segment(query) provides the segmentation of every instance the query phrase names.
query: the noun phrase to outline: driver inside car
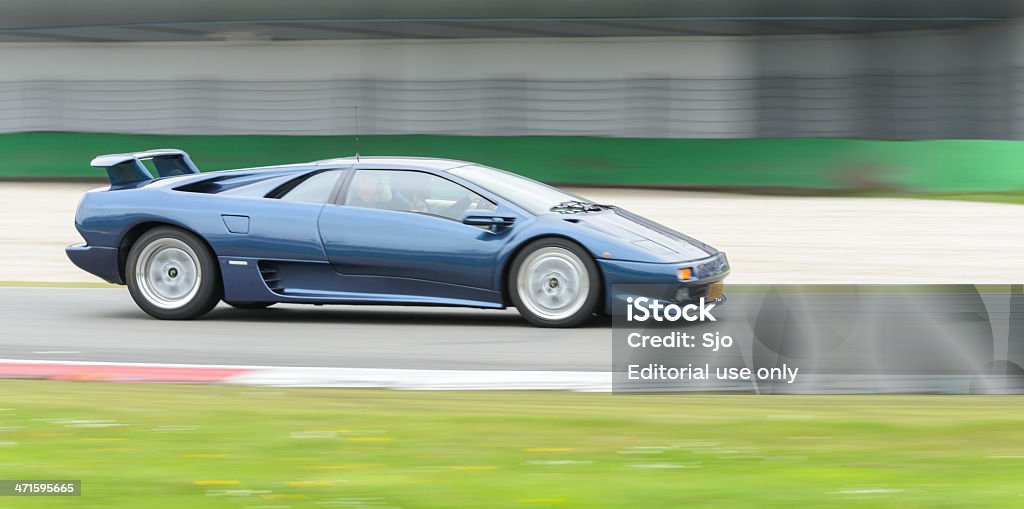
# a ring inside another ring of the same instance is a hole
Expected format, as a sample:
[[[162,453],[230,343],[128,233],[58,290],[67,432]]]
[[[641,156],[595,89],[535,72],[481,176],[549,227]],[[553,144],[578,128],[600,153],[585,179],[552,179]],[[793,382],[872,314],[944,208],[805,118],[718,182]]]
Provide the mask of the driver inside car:
[[[368,174],[369,178],[358,178],[362,175],[357,175],[353,182],[353,188],[349,195],[350,196],[347,205],[351,206],[369,208],[385,208],[386,202],[384,195],[388,185],[382,176]]]
[[[392,197],[387,208],[391,210],[430,213],[429,205],[426,200],[428,197],[431,177],[419,172],[401,172],[393,175],[391,181]]]

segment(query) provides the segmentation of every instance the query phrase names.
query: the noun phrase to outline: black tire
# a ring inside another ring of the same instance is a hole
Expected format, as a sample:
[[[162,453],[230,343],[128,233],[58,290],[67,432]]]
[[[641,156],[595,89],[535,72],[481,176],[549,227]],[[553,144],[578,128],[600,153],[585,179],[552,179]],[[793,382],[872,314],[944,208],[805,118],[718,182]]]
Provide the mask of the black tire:
[[[193,234],[177,228],[167,226],[152,229],[144,233],[131,247],[125,266],[125,278],[132,298],[141,309],[155,318],[170,320],[185,320],[200,317],[214,308],[222,296],[221,280],[217,261],[204,242]]]
[[[225,301],[226,304],[237,309],[248,310],[254,310],[263,309],[271,306],[275,304],[275,302],[231,302]]]
[[[508,275],[507,283],[511,300],[520,313],[528,322],[541,327],[563,328],[576,327],[584,324],[592,318],[599,305],[602,293],[602,283],[597,264],[586,250],[574,242],[561,238],[550,237],[536,240],[524,247],[513,260]],[[549,293],[545,295],[540,292],[554,292],[569,291],[564,295],[568,302],[561,308],[557,307],[557,299],[561,294]],[[533,281],[545,280],[548,288],[532,286],[530,275],[534,275]],[[553,298],[556,306],[546,307],[541,302],[546,298]],[[526,278],[526,285],[520,285],[521,277]],[[578,281],[578,287],[573,289],[573,280]],[[547,270],[550,276],[541,273]],[[540,263],[548,263],[547,268]]]

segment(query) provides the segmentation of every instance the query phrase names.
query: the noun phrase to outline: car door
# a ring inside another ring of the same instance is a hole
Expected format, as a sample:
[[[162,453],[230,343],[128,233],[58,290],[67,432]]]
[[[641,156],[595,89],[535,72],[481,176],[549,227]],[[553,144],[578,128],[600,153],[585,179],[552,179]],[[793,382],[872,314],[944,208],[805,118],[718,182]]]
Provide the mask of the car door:
[[[496,210],[496,205],[457,183],[432,173],[412,170],[359,169],[352,176],[338,205],[325,207],[320,216],[319,228],[327,256],[337,272],[345,276],[347,289],[372,293],[392,293],[501,301],[494,283],[498,253],[509,238],[511,228],[495,231],[461,223],[462,213],[470,208]]]

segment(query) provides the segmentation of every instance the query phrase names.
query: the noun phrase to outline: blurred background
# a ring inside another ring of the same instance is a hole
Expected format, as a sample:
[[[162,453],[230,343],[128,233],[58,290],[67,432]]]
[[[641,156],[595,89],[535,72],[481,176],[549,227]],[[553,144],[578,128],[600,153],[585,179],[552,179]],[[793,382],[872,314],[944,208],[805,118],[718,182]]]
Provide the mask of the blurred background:
[[[517,1],[298,1],[274,2],[187,0],[169,3],[108,0],[80,10],[75,2],[6,1],[0,21],[0,126],[4,176],[92,176],[86,164],[91,155],[157,145],[185,147],[204,169],[298,161],[352,153],[357,116],[366,154],[397,153],[473,159],[556,183],[793,190],[851,189],[908,192],[1004,192],[1024,189],[1019,140],[1024,136],[1024,5],[1000,1],[781,1],[724,0],[713,2]],[[120,138],[109,133],[166,136],[158,139]],[[929,143],[896,143],[892,141],[942,140]],[[59,133],[104,133],[86,137]]]
[[[487,164],[555,184],[572,186],[591,199],[626,207],[720,247],[734,260],[733,282],[1001,282],[1024,271],[1024,240],[1004,234],[1020,224],[1023,209],[887,198],[932,198],[1024,204],[1024,5],[1005,1],[909,0],[662,1],[560,0],[537,1],[445,0],[426,3],[408,0],[176,1],[103,0],[84,9],[71,0],[11,0],[0,6],[0,210],[0,235],[11,246],[0,254],[0,280],[82,281],[90,277],[67,263],[61,247],[79,240],[69,221],[81,192],[104,178],[87,164],[95,155],[167,147],[185,149],[203,171],[280,164],[352,155],[358,126],[361,154],[445,157]],[[963,265],[984,246],[988,263]],[[843,201],[804,200],[794,195],[843,197]],[[749,194],[786,195],[775,201]],[[637,187],[672,191],[625,191]]]

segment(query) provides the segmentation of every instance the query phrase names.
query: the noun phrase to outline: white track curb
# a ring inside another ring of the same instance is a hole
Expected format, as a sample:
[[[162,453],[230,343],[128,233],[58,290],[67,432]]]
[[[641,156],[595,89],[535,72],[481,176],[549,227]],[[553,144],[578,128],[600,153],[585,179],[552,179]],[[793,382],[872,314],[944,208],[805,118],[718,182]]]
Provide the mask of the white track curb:
[[[610,391],[612,386],[612,373],[573,371],[500,371],[478,370],[438,370],[263,366],[101,362],[0,359],[0,378],[66,379],[100,381],[164,383],[216,383],[284,387],[331,387],[386,388],[408,390],[554,390],[600,392]]]
[[[356,368],[298,368],[274,367],[254,370],[229,378],[227,383],[273,386],[312,387],[380,387],[409,390],[555,390],[578,391],[611,391],[612,373],[590,372],[451,370],[378,369]]]

